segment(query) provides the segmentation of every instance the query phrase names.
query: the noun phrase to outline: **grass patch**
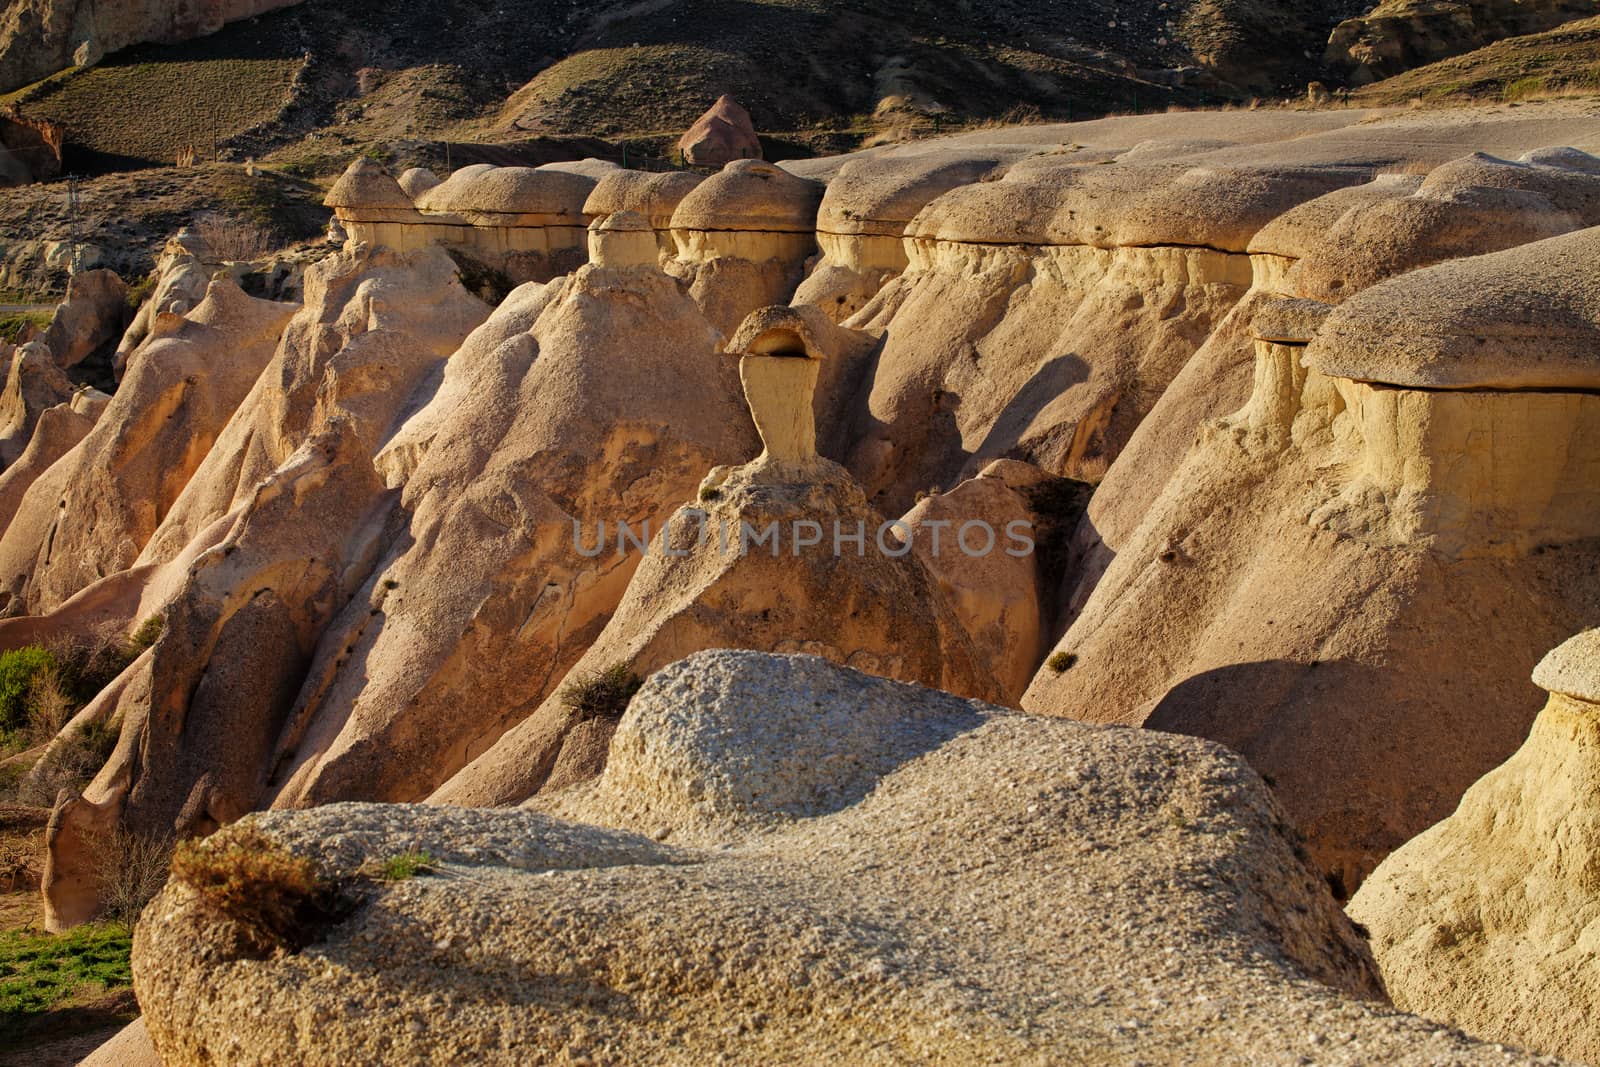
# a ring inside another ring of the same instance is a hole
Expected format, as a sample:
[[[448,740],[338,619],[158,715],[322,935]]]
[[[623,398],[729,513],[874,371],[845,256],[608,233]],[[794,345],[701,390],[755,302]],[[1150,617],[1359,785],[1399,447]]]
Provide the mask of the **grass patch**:
[[[0,932],[0,1015],[27,1016],[48,1012],[75,998],[89,993],[102,993],[131,985],[131,928],[117,923],[85,925],[60,935],[13,931]]]
[[[1547,86],[1545,78],[1541,76],[1531,76],[1517,79],[1508,83],[1502,91],[1502,99],[1508,102],[1525,100],[1541,95],[1547,91]]]
[[[412,850],[383,860],[376,868],[376,876],[386,881],[404,881],[437,870],[439,865],[437,858],[428,853]]]
[[[0,339],[10,344],[18,344],[34,329],[42,330],[48,326],[51,320],[52,312],[22,312],[0,317]]]
[[[632,673],[626,663],[618,663],[602,670],[584,675],[567,684],[559,691],[562,705],[577,714],[581,719],[606,718],[620,718],[627,708],[629,702],[642,685],[642,680]]]
[[[153,646],[164,630],[164,618],[158,613],[147,617],[135,631],[129,636],[130,648],[135,658],[144,651]]]

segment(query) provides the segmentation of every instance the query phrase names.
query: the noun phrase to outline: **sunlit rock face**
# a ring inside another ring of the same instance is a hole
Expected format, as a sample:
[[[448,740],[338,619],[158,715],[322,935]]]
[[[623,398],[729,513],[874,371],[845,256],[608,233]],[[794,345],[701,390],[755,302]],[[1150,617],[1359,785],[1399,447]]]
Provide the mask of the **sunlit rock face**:
[[[1393,848],[1447,814],[1470,783],[1517,748],[1539,704],[1523,679],[1546,647],[1600,611],[1600,588],[1588,579],[1600,562],[1600,379],[1596,375],[1600,312],[1594,277],[1580,266],[1600,252],[1600,230],[1589,229],[1485,256],[1454,260],[1379,283],[1324,316],[1313,337],[1293,337],[1293,315],[1269,316],[1258,342],[1253,395],[1241,411],[1207,426],[1055,647],[1071,664],[1039,671],[1023,703],[1029,710],[1199,733],[1235,747],[1272,779],[1320,863],[1350,891]]]

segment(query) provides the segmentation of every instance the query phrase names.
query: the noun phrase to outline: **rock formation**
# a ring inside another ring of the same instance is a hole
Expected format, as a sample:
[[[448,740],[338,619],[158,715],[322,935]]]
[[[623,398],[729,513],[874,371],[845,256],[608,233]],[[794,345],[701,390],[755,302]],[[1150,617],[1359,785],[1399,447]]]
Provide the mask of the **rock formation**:
[[[1362,178],[1357,171],[1190,166],[1182,163],[1084,165],[1070,153],[1032,156],[1012,165],[999,180],[961,186],[932,201],[907,228],[908,268],[847,324],[886,336],[848,465],[879,505],[894,511],[910,505],[916,492],[971,476],[992,458],[1019,458],[1072,477],[1096,481],[1178,372],[1252,285],[1246,246],[1256,230],[1292,205]]]
[[[0,395],[0,462],[9,467],[28,446],[38,421],[45,410],[67,401],[73,393],[72,385],[59,366],[48,346],[40,340],[18,345],[11,354],[4,390]]]
[[[1350,915],[1367,927],[1387,988],[1397,1005],[1482,1036],[1584,1063],[1600,1058],[1592,1019],[1600,988],[1589,962],[1588,931],[1600,914],[1593,874],[1600,792],[1600,629],[1574,636],[1547,655],[1533,672],[1533,681],[1550,694],[1519,751],[1468,789],[1454,813],[1401,847],[1382,863],[1350,902]]]
[[[43,339],[61,367],[70,368],[84,361],[121,337],[127,324],[127,286],[115,272],[106,268],[73,273],[70,277],[65,298],[57,307]]]
[[[763,158],[762,148],[749,113],[728,95],[723,95],[684,134],[676,145],[684,163],[698,167],[721,168],[734,160]]]
[[[941,146],[930,149],[911,148],[850,159],[829,180],[815,226],[822,257],[795,294],[796,304],[815,304],[836,321],[843,321],[858,312],[888,281],[905,271],[910,264],[903,239],[907,224],[934,198],[952,189],[979,181],[1000,171],[1004,165],[1033,151],[1025,146],[978,145],[964,150]]]
[[[59,123],[24,117],[8,109],[0,109],[0,188],[25,185],[54,178],[60,173],[65,130]]]
[[[324,198],[351,239],[406,252],[438,244],[505,274],[512,282],[547,281],[584,263],[584,235],[589,219],[582,208],[602,173],[617,169],[612,164],[576,169],[557,164],[533,168],[478,164],[461,168],[441,182],[429,174],[406,172],[408,191],[377,162],[364,158],[354,161]]]
[[[672,217],[679,203],[703,181],[703,175],[686,171],[648,172],[625,170],[619,168],[600,178],[583,206],[584,213],[598,220],[620,211],[632,211],[644,217],[655,231],[663,263],[676,255],[677,247],[672,235]]]
[[[315,1019],[317,1048],[404,1063],[574,1061],[701,1063],[722,1056],[804,1061],[1163,1062],[1309,1057],[1328,1062],[1502,1063],[1509,1054],[1372,1003],[1380,988],[1361,939],[1295,852],[1271,795],[1237,756],[1194,739],[1037,719],[800,657],[719,651],[698,654],[653,676],[623,716],[604,777],[533,812],[343,804],[255,817],[203,846],[283,849],[350,887],[346,903],[286,935],[286,950],[271,952],[273,933],[181,879],[164,890],[136,931],[134,977],[150,1037],[168,1067],[299,1058],[307,1039],[292,1019]],[[413,849],[433,856],[434,870],[402,882],[380,882],[363,873]]]
[[[763,447],[760,456],[744,467],[714,467],[701,483],[696,499],[666,519],[607,625],[567,675],[577,681],[611,670],[642,676],[695,650],[722,647],[808,652],[876,674],[920,682],[967,695],[995,698],[999,689],[920,559],[910,552],[909,531],[884,523],[843,468],[818,455],[814,396],[826,357],[813,343],[803,317],[791,308],[772,308],[756,313],[736,335],[740,379]],[[590,731],[563,689],[434,794],[434,803],[514,803],[583,775],[573,764]],[[602,745],[588,772],[597,772],[605,754]],[[812,309],[820,325],[832,325]]]
[[[811,652],[874,672],[1051,713],[1153,725],[1227,741],[1268,774],[1338,889],[1351,890],[1385,853],[1448,812],[1471,782],[1515,749],[1537,702],[1518,674],[1555,638],[1593,619],[1596,600],[1592,258],[1600,161],[1551,139],[1594,144],[1583,114],[1518,108],[1447,124],[1403,112],[1281,111],[1157,115],[998,130],[779,166],[737,159],[714,175],[639,174],[596,161],[399,175],[360,161],[329,192],[344,236],[304,273],[304,307],[244,297],[192,232],[175,238],[122,345],[127,371],[114,399],[69,390],[43,348],[27,351],[0,402],[0,573],[10,594],[0,647],[132,632],[159,615],[165,631],[50,742],[58,752],[93,728],[119,739],[94,781],[55,807],[46,893],[52,927],[95,913],[88,843],[96,832],[206,834],[250,812],[355,800],[549,804],[603,772],[628,680],[708,647]],[[724,554],[715,533],[744,523],[760,541]]]
[[[142,303],[118,344],[114,359],[114,368],[120,377],[130,355],[150,332],[157,318],[164,313],[183,315],[200,303],[214,274],[222,267],[205,238],[185,227],[165,244],[154,271],[156,281],[149,297]]]
[[[622,522],[635,531],[657,528],[709,468],[747,454],[753,434],[739,401],[732,363],[718,353],[718,333],[652,260],[624,267],[592,264],[557,282],[519,288],[450,361],[436,395],[387,446],[378,463],[405,484],[390,535],[372,571],[368,594],[383,601],[377,614],[358,600],[331,626],[311,666],[279,745],[269,796],[278,807],[348,798],[421,799],[538,707],[604,626],[638,562],[637,555],[590,550],[601,536],[615,542]],[[601,242],[627,231],[596,231]]]
[[[1101,577],[1022,702],[1028,710],[1201,734],[1235,747],[1272,781],[1322,867],[1350,891],[1385,854],[1449,812],[1469,784],[1517,747],[1537,706],[1520,677],[1548,645],[1600,611],[1600,588],[1587,578],[1600,564],[1600,401],[1594,356],[1600,325],[1593,273],[1583,267],[1600,249],[1600,229],[1589,229],[1490,255],[1455,260],[1391,278],[1332,310],[1293,306],[1256,318],[1255,386],[1245,408],[1207,426]]]
[[[95,427],[59,464],[71,468],[60,485],[39,483],[26,494],[18,509],[19,517],[0,538],[0,573],[13,615],[22,607],[32,614],[47,613],[95,581],[132,565],[267,363],[295,306],[251,298],[227,281],[215,281],[188,318],[168,312],[156,317],[151,331],[130,358],[123,382]]]

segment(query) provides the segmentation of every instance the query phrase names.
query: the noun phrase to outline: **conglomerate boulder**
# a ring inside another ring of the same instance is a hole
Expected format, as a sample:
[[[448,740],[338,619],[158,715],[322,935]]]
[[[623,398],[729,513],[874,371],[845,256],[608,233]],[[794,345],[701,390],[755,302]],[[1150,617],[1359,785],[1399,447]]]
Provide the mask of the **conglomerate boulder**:
[[[654,674],[623,715],[604,777],[532,811],[343,804],[253,817],[201,846],[282,850],[314,864],[349,895],[271,948],[271,934],[180,876],[155,900],[136,930],[133,971],[150,1038],[168,1066],[381,1057],[387,1063],[574,1061],[688,1063],[733,1059],[906,1063],[1190,1062],[1314,1057],[1321,1063],[1502,1063],[1517,1056],[1387,1008],[1363,941],[1298,855],[1271,794],[1237,756],[1195,739],[1041,719],[858,673],[812,657],[704,651]],[[402,882],[362,876],[407,851],[431,855],[434,868]]]

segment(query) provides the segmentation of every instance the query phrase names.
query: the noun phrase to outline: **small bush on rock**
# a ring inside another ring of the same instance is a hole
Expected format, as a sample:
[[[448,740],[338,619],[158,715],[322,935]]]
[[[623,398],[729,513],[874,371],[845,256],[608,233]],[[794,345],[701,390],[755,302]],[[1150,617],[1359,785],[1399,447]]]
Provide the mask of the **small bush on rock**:
[[[335,911],[336,893],[310,859],[295,855],[256,829],[228,829],[209,839],[189,839],[178,844],[172,859],[171,878],[193,890],[215,910],[238,925],[242,949],[268,955],[282,949],[298,949],[312,940],[311,931]]]
[[[1075,654],[1067,652],[1055,652],[1046,661],[1046,666],[1055,673],[1065,672],[1076,664],[1077,658]]]
[[[630,700],[642,685],[642,680],[632,673],[626,663],[618,663],[600,671],[585,675],[566,685],[560,692],[562,704],[583,719],[604,718],[620,718],[625,711]]]

